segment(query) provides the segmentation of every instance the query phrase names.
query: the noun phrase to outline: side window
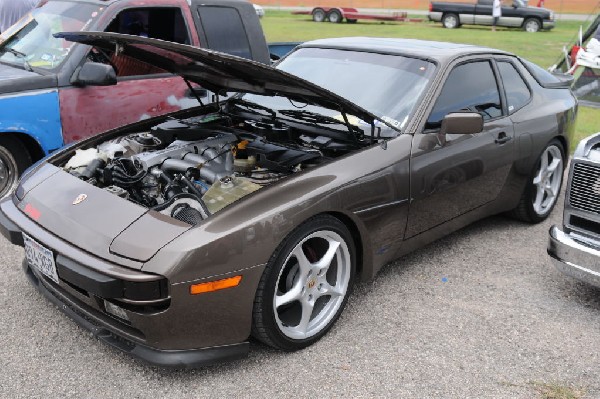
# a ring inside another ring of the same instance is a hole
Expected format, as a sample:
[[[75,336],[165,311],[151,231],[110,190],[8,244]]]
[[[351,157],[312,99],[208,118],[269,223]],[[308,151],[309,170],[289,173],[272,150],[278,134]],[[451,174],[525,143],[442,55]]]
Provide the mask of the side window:
[[[184,44],[190,44],[190,39],[185,22],[180,8],[160,7],[157,8],[137,8],[127,9],[118,14],[105,31],[110,32],[126,34],[152,38]]]
[[[180,8],[173,7],[158,7],[154,8],[137,8],[127,9],[119,13],[104,31],[159,39],[184,44],[190,44],[190,37]],[[118,77],[127,77],[166,73],[166,71],[123,54],[115,55],[111,52],[106,52],[107,61],[115,68]],[[99,59],[99,54],[91,52],[89,58],[95,61]]]
[[[496,79],[489,61],[477,61],[460,65],[454,68],[449,75],[430,115],[427,121],[426,128],[440,128],[443,117],[451,112],[464,111],[479,112],[486,121],[503,115],[500,97]]]
[[[206,36],[207,43],[206,44],[208,48],[245,58],[252,59],[249,43],[243,22],[238,10],[234,8],[214,6],[199,6],[198,13],[202,27]]]
[[[531,94],[527,85],[512,63],[506,61],[502,61],[497,63],[503,83],[507,99],[509,115],[522,107],[529,101]]]

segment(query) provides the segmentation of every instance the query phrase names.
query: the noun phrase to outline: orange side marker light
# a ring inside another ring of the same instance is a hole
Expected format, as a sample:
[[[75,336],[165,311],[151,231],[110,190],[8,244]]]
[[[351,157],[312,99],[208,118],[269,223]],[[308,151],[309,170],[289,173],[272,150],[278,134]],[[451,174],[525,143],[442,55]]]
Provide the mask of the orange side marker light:
[[[194,295],[199,294],[217,291],[238,286],[242,279],[241,275],[236,276],[224,279],[196,284],[190,286],[190,294]]]

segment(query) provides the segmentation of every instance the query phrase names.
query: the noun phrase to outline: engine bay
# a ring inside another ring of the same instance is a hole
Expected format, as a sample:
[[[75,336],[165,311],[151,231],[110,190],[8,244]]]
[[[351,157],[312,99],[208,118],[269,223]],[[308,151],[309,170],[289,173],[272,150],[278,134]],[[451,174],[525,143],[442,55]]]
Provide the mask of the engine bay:
[[[358,141],[352,142],[336,139],[334,134],[320,134],[318,127],[303,128],[275,120],[236,118],[220,113],[206,115],[184,119],[169,119],[145,131],[132,133],[100,143],[85,149],[76,149],[74,154],[59,166],[69,173],[93,185],[125,199],[192,225],[196,224],[234,202],[287,176],[321,164],[369,143]]]

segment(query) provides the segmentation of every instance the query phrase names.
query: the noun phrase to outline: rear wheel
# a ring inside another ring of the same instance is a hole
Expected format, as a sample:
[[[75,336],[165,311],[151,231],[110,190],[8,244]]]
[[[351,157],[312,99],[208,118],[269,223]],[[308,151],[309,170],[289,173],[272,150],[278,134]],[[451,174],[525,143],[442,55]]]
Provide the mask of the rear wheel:
[[[19,177],[27,167],[31,165],[31,157],[22,143],[13,137],[8,136],[4,137],[0,137],[0,198],[4,197],[12,191],[16,187]]]
[[[541,28],[541,24],[539,20],[535,18],[530,18],[526,20],[525,21],[523,25],[523,29],[528,32],[533,33],[538,32]]]
[[[329,22],[334,23],[341,23],[343,19],[342,15],[339,11],[334,9],[334,10],[329,11],[328,16]]]
[[[524,221],[532,223],[538,223],[546,219],[554,207],[559,197],[563,179],[565,154],[563,146],[557,139],[551,141],[542,153],[536,164],[533,172],[530,176],[529,181],[522,195],[519,205],[512,212],[512,216]]]
[[[314,22],[322,22],[325,20],[326,16],[326,14],[324,10],[322,9],[314,9],[312,13],[312,18]]]
[[[450,29],[458,28],[459,26],[459,19],[458,15],[451,13],[449,13],[444,15],[442,19],[442,23],[445,28]]]
[[[352,287],[355,271],[355,249],[352,237],[345,225],[335,218],[327,215],[311,218],[287,236],[277,249],[269,261],[261,278],[255,299],[253,313],[253,336],[266,344],[283,350],[290,351],[301,349],[312,344],[322,337],[333,325],[343,310]]]

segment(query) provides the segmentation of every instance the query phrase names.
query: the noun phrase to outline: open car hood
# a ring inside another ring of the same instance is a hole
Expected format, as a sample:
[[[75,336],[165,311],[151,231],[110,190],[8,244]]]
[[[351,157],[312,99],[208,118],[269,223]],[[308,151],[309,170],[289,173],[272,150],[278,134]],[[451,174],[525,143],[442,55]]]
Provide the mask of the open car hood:
[[[97,47],[106,50],[118,51],[122,53],[181,76],[214,92],[238,92],[272,96],[285,96],[297,101],[310,103],[354,115],[368,123],[373,123],[376,119],[385,124],[387,123],[368,111],[344,98],[305,80],[267,65],[242,58],[219,52],[160,40],[113,33],[97,32],[62,32],[54,35],[57,37]]]

